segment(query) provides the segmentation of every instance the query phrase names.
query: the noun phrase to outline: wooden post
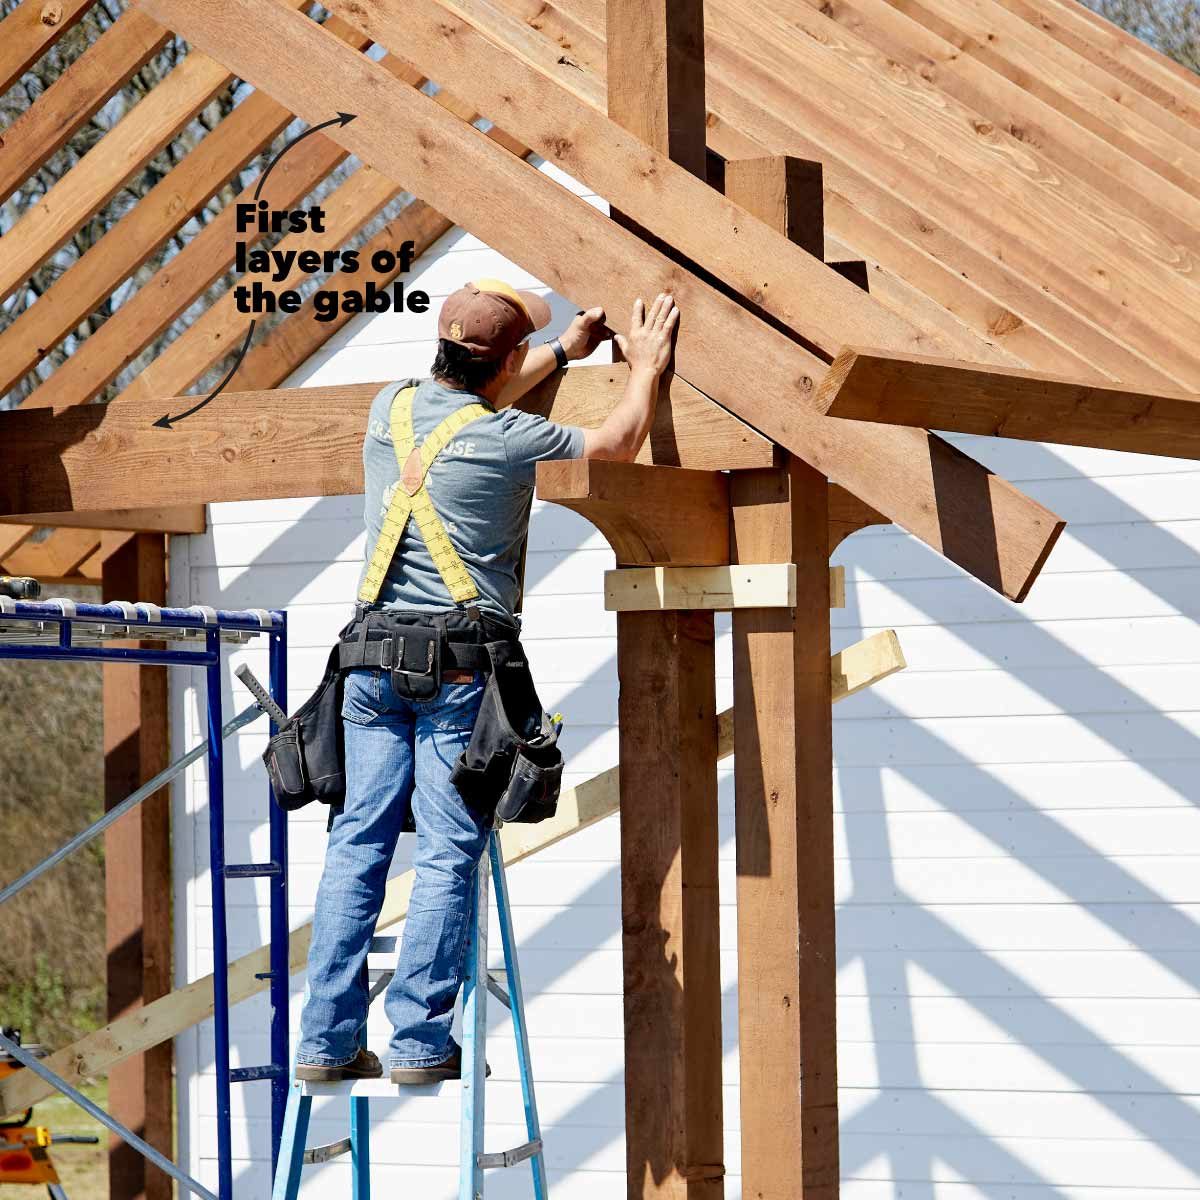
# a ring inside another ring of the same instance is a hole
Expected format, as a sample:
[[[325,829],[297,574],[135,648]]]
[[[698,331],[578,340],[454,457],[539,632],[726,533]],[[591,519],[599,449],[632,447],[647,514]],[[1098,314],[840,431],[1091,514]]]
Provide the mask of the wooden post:
[[[825,476],[793,457],[783,469],[737,472],[731,477],[732,561],[746,563],[795,562],[798,598],[794,609],[746,609],[733,612],[736,828],[738,907],[739,1019],[743,1195],[758,1200],[835,1200],[839,1191],[839,1140],[836,1071],[836,961],[833,871],[832,757],[829,609],[829,488]],[[779,202],[779,191],[797,177],[782,157],[726,173],[730,198],[765,220],[782,221],[801,201]]]
[[[704,612],[620,613],[618,617],[618,671],[620,683],[620,763],[628,1197],[717,1200],[724,1194],[716,793],[717,738],[713,616]]]
[[[627,1188],[629,1199],[720,1200],[724,1192],[717,847],[714,623],[712,613],[619,613],[618,643],[626,1087]],[[703,0],[608,0],[608,111],[612,119],[701,178],[706,176]],[[626,227],[637,227],[614,212]]]
[[[165,788],[112,826],[105,834],[107,978],[107,1009],[111,1021],[171,992],[171,902],[169,792]],[[106,663],[103,668],[105,807],[115,805],[168,763],[167,672],[165,667]],[[166,1041],[115,1065],[109,1074],[109,1111],[167,1156],[173,1157],[172,1043]],[[143,600],[165,605],[166,576],[165,537],[159,532],[109,536],[102,568],[103,600]],[[171,1180],[114,1135],[109,1148],[109,1185],[111,1200],[172,1200]]]

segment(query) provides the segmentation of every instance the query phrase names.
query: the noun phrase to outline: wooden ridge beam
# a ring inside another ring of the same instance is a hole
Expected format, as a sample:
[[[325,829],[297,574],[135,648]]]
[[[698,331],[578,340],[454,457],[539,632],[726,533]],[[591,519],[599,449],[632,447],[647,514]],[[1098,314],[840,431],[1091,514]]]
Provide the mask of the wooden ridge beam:
[[[859,427],[831,421],[811,408],[812,391],[826,368],[818,359],[679,267],[527,164],[500,150],[477,130],[457,120],[277,0],[139,0],[144,10],[172,26],[311,121],[324,114],[335,86],[374,99],[357,120],[332,136],[554,288],[579,302],[601,303],[619,327],[637,295],[670,289],[685,314],[675,351],[678,373],[777,443],[799,455],[984,582],[1016,600],[1024,598],[1064,525],[1057,517],[941,440],[920,431]],[[520,195],[527,211],[539,213],[536,234],[487,198]]]
[[[847,348],[840,354],[818,388],[817,401],[822,410],[837,418],[934,428],[956,432],[1195,459],[1200,457],[1200,394],[1179,392],[1161,393],[1041,375],[1037,372],[981,367],[939,359],[893,355],[877,350]]]
[[[38,100],[15,120],[4,134],[4,152],[0,159],[0,200],[5,199],[35,172],[131,78],[170,39],[170,31],[135,10],[126,10],[106,32],[60,75]]]
[[[76,1084],[107,1075],[113,1065],[175,1036],[213,1015],[213,980],[208,974],[51,1054],[46,1064]],[[619,767],[613,767],[562,793],[555,818],[535,825],[505,825],[500,833],[505,864],[510,867],[619,812]],[[831,655],[830,664],[833,704],[905,667],[894,631],[884,631]],[[231,1005],[267,990],[268,947],[261,947],[229,964],[229,994]],[[53,1088],[31,1072],[19,1071],[0,1080],[0,1115],[15,1114],[55,1093]],[[386,929],[405,918],[413,880],[412,870],[389,880],[377,929]],[[289,966],[293,973],[305,968],[311,936],[310,921],[292,930],[289,940]],[[725,759],[733,753],[733,708],[717,714],[718,758]]]
[[[31,524],[43,521],[62,524],[54,514],[185,505],[235,500],[362,493],[361,443],[371,401],[384,383],[374,383],[230,393],[168,430],[153,425],[165,410],[180,411],[189,398],[139,400],[77,406],[59,413],[21,408],[0,414],[0,513]],[[677,378],[665,387],[654,427],[661,432],[652,447],[656,462],[705,472],[770,465],[776,456],[772,444]],[[625,392],[624,367],[574,367],[540,385],[522,404],[557,421],[591,427],[600,425]],[[597,472],[623,464],[592,464]]]
[[[0,96],[8,91],[34,63],[84,17],[93,0],[24,0],[21,4],[0,22]]]
[[[219,185],[267,146],[293,119],[290,112],[262,92],[247,97],[140,201],[111,228],[100,241],[62,275],[0,335],[0,396],[12,387],[126,279],[130,277],[169,236],[204,206]],[[370,41],[339,21],[326,26],[360,50]],[[339,156],[338,148],[325,144],[334,162]],[[161,320],[161,293],[151,285],[155,293]]]

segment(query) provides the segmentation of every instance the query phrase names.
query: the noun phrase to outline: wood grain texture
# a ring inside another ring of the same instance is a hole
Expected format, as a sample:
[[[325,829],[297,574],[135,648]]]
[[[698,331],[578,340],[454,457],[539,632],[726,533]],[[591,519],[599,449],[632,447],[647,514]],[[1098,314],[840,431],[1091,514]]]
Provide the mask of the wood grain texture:
[[[728,160],[725,170],[724,193],[730,199],[819,261],[824,261],[825,254],[823,175],[820,163],[787,155]]]
[[[838,1149],[835,908],[833,884],[833,800],[829,657],[828,484],[820,474],[795,458],[788,468],[742,474],[731,483],[732,554],[737,562],[794,562],[798,595],[791,609],[738,609],[733,614],[736,852],[738,895],[739,1025],[743,1189],[762,1200],[834,1200],[838,1194]]]
[[[714,626],[711,612],[619,613],[617,644],[621,797],[622,929],[624,975],[627,1196],[633,1200],[720,1200],[724,1193],[719,927]]]
[[[270,143],[292,120],[292,114],[263,93],[255,93],[240,104],[139,202],[107,231],[102,243],[92,247],[0,335],[0,395],[6,392],[124,281],[131,276],[166,239],[207,202],[219,186]],[[326,27],[362,50],[369,41],[335,20]],[[162,289],[150,285],[156,297],[157,325],[163,321]],[[269,188],[266,199],[275,201],[274,188]],[[126,347],[125,357],[141,349]],[[110,331],[105,340],[120,336]]]
[[[612,547],[619,565],[714,565],[728,563],[728,478],[717,472],[589,460],[562,460],[537,464],[537,495],[541,499],[563,505],[584,516],[601,530]]]
[[[402,48],[424,70],[444,80],[538,152],[606,198],[623,215],[700,266],[832,357],[851,329],[873,330],[872,343],[937,354],[938,342],[822,265],[821,253],[813,256],[706,185],[703,167],[696,173],[672,162],[666,152],[650,140],[657,127],[650,117],[653,106],[644,90],[634,110],[641,123],[628,129],[577,97],[559,81],[569,69],[557,61],[548,43],[534,62],[505,49],[515,40],[528,44],[522,26],[489,10],[488,19],[456,0],[374,0],[367,18],[355,17],[377,40]],[[334,9],[349,18],[357,0],[332,0]],[[656,5],[639,5],[651,26]],[[698,137],[703,150],[703,92]]]
[[[107,1020],[116,1020],[172,991],[171,905],[165,902],[172,890],[169,788],[163,788],[106,831],[104,838]],[[103,664],[103,719],[105,810],[120,802],[170,762],[166,670],[121,662]],[[173,1154],[173,1046],[165,1041],[115,1066],[109,1076],[108,1111],[165,1155]],[[166,605],[166,548],[163,534],[139,533],[130,538],[107,535],[101,587],[103,602],[139,600]],[[171,1200],[173,1182],[115,1134],[110,1136],[108,1159],[109,1190],[114,1200]],[[118,643],[135,647],[148,643]]]
[[[680,610],[725,611],[738,608],[793,607],[796,599],[795,567],[790,562],[717,566],[619,568],[604,573],[604,598],[606,611],[633,612]]]
[[[136,10],[126,10],[109,29],[59,76],[31,107],[19,115],[4,133],[0,156],[0,198],[6,198],[57,150],[166,43],[171,33]],[[26,0],[26,5],[33,5],[36,0]]]
[[[99,582],[99,573],[85,569],[102,546],[101,532],[81,529],[60,529],[39,541],[23,539],[0,559],[4,574],[33,577],[46,584],[90,582]]]
[[[93,0],[65,0],[53,5],[43,0],[23,0],[0,24],[0,95],[8,91],[38,59],[83,18]]]
[[[856,429],[818,416],[810,406],[812,390],[824,367],[819,361],[558,186],[339,43],[309,21],[273,0],[230,0],[219,8],[229,19],[217,20],[213,1],[141,0],[144,9],[179,29],[310,120],[330,105],[333,85],[373,98],[357,121],[336,132],[337,139],[563,294],[581,303],[601,303],[619,325],[636,295],[670,289],[688,315],[681,328],[676,351],[678,373],[762,432],[896,520],[971,573],[1014,599],[1024,597],[1062,526],[1053,515],[939,439],[914,431]],[[539,213],[535,238],[486,197],[507,194],[522,196],[525,211]]]
[[[847,348],[840,354],[818,389],[818,402],[825,411],[839,418],[936,428],[966,433],[1086,446],[1180,458],[1200,458],[1200,394],[1179,392],[1163,394],[1044,376],[1036,372],[978,368],[945,360],[892,355],[872,350]]]
[[[230,83],[229,71],[201,53],[191,53],[158,84],[151,95],[137,105],[107,133],[75,168],[62,177],[36,206],[28,208],[4,237],[8,252],[0,266],[0,297],[6,297],[67,241],[79,226],[112,198],[125,182],[178,133],[197,111]]]
[[[76,1083],[106,1075],[112,1066],[182,1032],[213,1015],[213,976],[205,976],[53,1053],[47,1065]],[[505,863],[511,866],[619,812],[619,768],[613,767],[562,793],[555,818],[535,825],[507,825],[500,831]],[[879,653],[879,641],[889,630],[832,655],[830,663],[834,702],[850,691],[869,685],[874,670],[882,670],[881,678],[899,668],[894,656]],[[269,969],[268,951],[263,947],[230,963],[229,992],[232,1004],[266,991],[268,983],[260,974]],[[54,1089],[29,1072],[21,1072],[0,1081],[0,1115],[16,1113],[54,1093]],[[404,919],[413,880],[411,870],[388,881],[378,928],[383,930]],[[304,923],[292,931],[289,942],[289,967],[293,973],[305,968],[311,936],[311,923]],[[733,753],[733,709],[728,709],[717,715],[717,748],[720,759]]]
[[[0,514],[34,514],[49,521],[53,513],[177,507],[184,504],[311,495],[359,494],[362,490],[361,446],[371,400],[386,381],[376,383],[228,393],[169,430],[153,426],[164,411],[180,412],[196,399],[181,396],[78,406],[59,413],[23,408],[0,415]],[[683,394],[684,419],[672,419],[674,386],[659,406],[674,433],[662,442],[666,468],[684,465],[683,479],[731,468],[766,465],[775,457],[769,444],[695,392]],[[571,367],[531,402],[554,421],[591,427],[599,426],[624,394],[623,367]],[[169,529],[180,516],[167,510],[159,519]],[[592,464],[599,475],[622,464]],[[716,547],[724,535],[717,532],[705,543]],[[724,520],[717,500],[711,506],[715,519]],[[652,471],[648,466],[625,466],[626,472]],[[703,404],[714,409],[711,418],[702,415]],[[685,483],[679,495],[690,495]]]
[[[796,591],[791,608],[735,610],[732,621],[735,710],[735,817],[739,985],[739,1048],[743,1190],[761,1200],[836,1200],[839,1188],[832,750],[828,661],[829,647],[829,484],[823,476],[794,457],[778,470],[748,474],[731,487],[731,560],[738,563],[774,562],[788,564],[795,573]],[[803,188],[803,179],[790,178],[782,161],[772,171],[754,159],[755,168],[727,170],[725,186],[731,196],[787,233],[789,202],[778,202],[778,191]]]
[[[74,528],[113,531],[139,531],[186,534],[204,532],[206,528],[205,513],[202,505],[161,506],[132,509],[107,509],[77,512],[45,512],[22,514],[18,517],[10,515],[0,515],[0,526],[18,520],[30,522],[33,527],[61,528]]]

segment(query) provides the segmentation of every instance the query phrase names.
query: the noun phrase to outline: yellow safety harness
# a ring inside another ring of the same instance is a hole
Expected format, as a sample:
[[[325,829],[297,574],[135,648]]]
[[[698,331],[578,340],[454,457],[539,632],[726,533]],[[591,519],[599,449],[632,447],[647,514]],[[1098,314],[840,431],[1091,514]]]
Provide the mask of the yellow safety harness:
[[[491,410],[481,404],[468,404],[444,419],[424,440],[420,448],[416,448],[412,416],[415,387],[408,387],[398,393],[393,400],[390,413],[391,434],[400,474],[358,597],[359,601],[370,604],[376,601],[409,517],[414,517],[431,558],[453,601],[457,604],[477,599],[479,593],[434,506],[425,483],[431,465],[454,436],[469,424],[488,414]]]

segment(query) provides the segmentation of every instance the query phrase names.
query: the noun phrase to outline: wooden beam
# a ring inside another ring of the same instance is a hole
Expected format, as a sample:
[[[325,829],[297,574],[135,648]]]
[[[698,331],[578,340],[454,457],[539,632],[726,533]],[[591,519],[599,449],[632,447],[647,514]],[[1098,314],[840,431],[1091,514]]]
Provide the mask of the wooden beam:
[[[537,497],[577,511],[602,531],[612,547],[619,565],[677,564],[685,567],[728,563],[728,478],[717,472],[580,459],[538,463],[537,468]]]
[[[107,1019],[113,1022],[172,991],[171,891],[169,789],[164,787],[105,833],[107,984]],[[116,805],[169,763],[167,672],[160,667],[105,662],[103,669],[103,718],[106,810]],[[112,1114],[166,1156],[174,1153],[172,1043],[167,1040],[115,1066],[109,1076],[108,1107]],[[166,604],[166,537],[143,532],[125,541],[109,537],[102,569],[102,601],[127,600]],[[109,1144],[109,1190],[118,1200],[171,1200],[171,1177],[151,1166],[123,1140],[112,1134]]]
[[[89,1034],[52,1055],[47,1064],[77,1083],[106,1075],[116,1063],[179,1034],[213,1014],[213,987],[211,974],[198,979],[142,1009]],[[555,818],[535,825],[505,825],[500,834],[506,864],[513,865],[620,811],[619,768],[613,767],[572,788],[563,790]],[[885,631],[834,654],[830,662],[833,703],[904,667],[893,631]],[[234,1004],[266,990],[268,985],[262,973],[269,969],[269,953],[265,946],[230,963],[230,1001]],[[19,1072],[0,1080],[0,1115],[16,1113],[54,1093],[54,1089],[29,1072]],[[378,926],[381,931],[405,918],[414,874],[410,871],[389,880]],[[312,923],[304,923],[292,931],[289,941],[289,963],[292,973],[303,969],[307,961]],[[718,756],[723,759],[733,753],[733,709],[727,709],[716,717]]]
[[[143,102],[135,106],[92,148],[81,163],[61,178],[38,204],[28,208],[7,233],[13,247],[0,266],[0,298],[8,296],[65,243],[80,225],[112,198],[125,182],[178,133],[197,111],[230,83],[230,73],[221,65],[202,53],[192,52],[169,73]]]
[[[628,1200],[719,1200],[724,1194],[721,992],[720,958],[716,771],[718,742],[715,701],[715,626],[711,612],[623,612],[617,615],[620,762],[627,1192]],[[682,178],[704,180],[706,171],[704,77],[703,0],[609,0],[609,114],[618,130],[627,130]],[[701,527],[715,527],[727,540],[704,551],[728,562],[728,480],[597,463],[595,493],[605,475],[616,485],[587,505],[613,544],[620,564],[645,549],[661,561],[677,561]],[[613,217],[639,237],[638,218],[617,208]],[[637,546],[628,547],[630,526],[638,525]],[[638,802],[647,793],[657,797],[653,806]],[[621,475],[642,485],[619,487]]]
[[[0,96],[8,91],[34,63],[84,17],[93,0],[24,0],[21,4],[0,22]]]
[[[4,133],[4,153],[0,158],[0,200],[9,196],[22,183],[31,177],[62,145],[170,39],[170,32],[143,14],[126,9],[115,24],[64,71],[31,107],[17,117]],[[26,6],[35,5],[37,0],[26,0]]]
[[[522,26],[493,9],[482,10],[455,0],[376,0],[367,10],[355,0],[331,0],[332,8],[457,91],[540,154],[597,191],[638,226],[687,257],[832,357],[854,329],[873,332],[858,339],[914,352],[936,352],[938,341],[863,293],[804,250],[708,186],[704,168],[704,91],[698,93],[696,170],[672,162],[664,146],[655,144],[654,98],[643,78],[621,96],[641,124],[627,128],[615,113],[612,120],[573,93],[561,80],[568,70],[545,42],[533,62],[524,54],[531,42]],[[630,0],[608,19],[613,30],[631,21],[630,46],[643,44],[661,6]],[[681,55],[690,56],[700,4],[682,4]],[[649,87],[664,72],[652,66]]]
[[[20,409],[0,414],[0,514],[37,513],[36,522],[22,515],[22,524],[69,524],[56,514],[76,512],[81,522],[93,523],[88,512],[104,512],[108,528],[143,528],[141,521],[175,531],[197,531],[177,506],[236,500],[362,493],[361,443],[371,402],[383,382],[229,394],[169,430],[153,426],[164,411],[179,411],[190,403],[186,397],[77,406],[61,413]],[[675,380],[660,402],[660,422],[674,433],[654,450],[669,467],[681,464],[700,474],[769,464],[775,456],[770,444],[693,390]],[[573,367],[528,401],[556,421],[598,427],[624,394],[623,367]],[[116,511],[137,505],[147,515],[134,518]],[[602,474],[622,464],[594,464],[595,472]],[[709,544],[716,545],[720,535],[708,534]]]
[[[399,85],[365,57],[357,55],[276,0],[139,0],[143,7],[311,120],[320,119],[333,99],[332,87],[378,98],[356,121],[335,132],[337,140],[417,193],[561,293],[585,303],[601,303],[619,328],[636,295],[670,289],[685,312],[676,348],[677,372],[775,441],[801,456],[983,581],[1014,599],[1023,599],[1064,525],[1053,514],[939,439],[918,431],[856,427],[830,422],[811,409],[811,393],[825,369],[820,361],[563,189],[441,110],[427,97]],[[539,212],[536,235],[486,198],[500,195],[521,196],[526,210]]]
[[[293,119],[290,113],[264,93],[250,95],[104,235],[103,242],[92,247],[0,335],[0,395],[11,388],[127,278],[134,274],[156,248],[205,204],[219,186],[273,140]],[[361,50],[369,41],[340,22],[332,23],[334,31]],[[337,148],[324,144],[335,164],[343,155]],[[149,288],[161,308],[162,289],[150,283]],[[268,202],[277,201],[272,188],[267,191]]]
[[[1042,375],[1035,371],[989,368],[932,358],[892,355],[882,351],[848,347],[840,354],[817,390],[817,402],[830,416],[861,421],[920,426],[967,433],[1194,459],[1200,458],[1200,393],[1156,392]]]
[[[829,484],[823,475],[795,457],[779,470],[749,473],[731,486],[731,559],[738,563],[778,562],[792,566],[798,590],[791,607],[735,610],[732,623],[735,712],[735,813],[739,986],[739,1049],[743,1190],[758,1200],[836,1200],[839,1190],[836,1006],[836,970],[831,699],[829,661]],[[757,162],[750,170],[726,169],[726,190],[743,206],[784,230],[791,204],[779,200],[779,190],[803,185],[778,164],[772,169]],[[818,227],[823,252],[823,218]]]
[[[796,599],[795,567],[791,563],[768,563],[731,566],[619,568],[605,572],[604,583],[605,610],[619,612],[659,612],[673,610],[724,611],[749,607],[793,607]]]
[[[171,533],[179,534],[204,533],[206,526],[203,505],[188,505],[75,512],[40,512],[16,516],[0,514],[0,525],[23,522],[35,527]]]
[[[823,262],[825,245],[823,171],[820,163],[786,155],[729,160],[725,167],[724,193],[729,198],[818,260]]]

